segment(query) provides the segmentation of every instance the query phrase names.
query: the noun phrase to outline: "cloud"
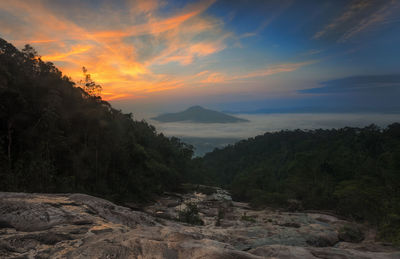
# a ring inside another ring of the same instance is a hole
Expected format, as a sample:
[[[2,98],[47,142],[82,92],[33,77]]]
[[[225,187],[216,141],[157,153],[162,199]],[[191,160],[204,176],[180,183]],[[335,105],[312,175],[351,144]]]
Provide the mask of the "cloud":
[[[8,14],[0,17],[1,33],[3,37],[20,47],[27,43],[32,44],[42,56],[43,60],[54,62],[66,74],[76,80],[82,78],[81,67],[85,65],[94,79],[104,87],[103,98],[110,100],[121,98],[142,98],[154,92],[183,87],[185,83],[184,78],[172,75],[168,76],[153,69],[154,65],[169,67],[187,66],[202,58],[212,55],[226,48],[226,41],[232,33],[223,29],[223,23],[218,19],[203,13],[216,1],[212,0],[201,1],[187,4],[181,8],[177,8],[167,14],[159,10],[167,4],[163,1],[150,0],[142,1],[108,2],[103,2],[90,6],[90,2],[34,0],[30,1],[14,0],[16,1],[0,1],[0,12]]]
[[[394,2],[391,2],[391,3],[383,6],[373,13],[368,17],[363,19],[355,26],[346,31],[339,40],[339,42],[344,42],[351,38],[355,35],[372,27],[376,25],[384,24],[385,23],[389,23],[389,19],[385,19],[393,12]]]
[[[263,69],[253,71],[237,75],[227,75],[218,72],[214,72],[204,71],[196,75],[196,77],[203,77],[201,83],[222,83],[231,82],[237,80],[253,78],[260,77],[264,77],[280,73],[291,72],[296,70],[302,67],[318,62],[318,61],[314,60],[309,61],[301,62],[294,63],[290,63],[273,65],[267,67]]]
[[[321,49],[312,49],[310,50],[309,50],[305,52],[299,54],[298,56],[310,56],[319,54],[325,51]]]
[[[216,42],[204,42],[196,43],[192,45],[184,46],[178,49],[175,47],[171,48],[173,49],[165,52],[164,56],[159,57],[157,63],[160,64],[166,64],[170,62],[176,62],[182,65],[188,65],[192,63],[197,58],[207,56],[212,54],[218,52],[226,47],[222,42],[223,38]]]
[[[324,38],[329,39],[333,39],[339,42],[345,42],[356,35],[366,31],[376,26],[379,26],[386,23],[390,23],[390,17],[399,6],[399,2],[395,0],[383,0],[379,1],[373,0],[354,0],[346,7],[345,11],[322,29],[316,33],[313,38],[318,39]]]
[[[42,57],[43,60],[56,61],[61,60],[65,60],[65,58],[69,57],[69,56],[83,53],[88,51],[93,47],[89,45],[86,46],[76,45],[74,46],[72,46],[72,48],[70,51],[62,53],[54,53],[43,56]],[[43,43],[43,41],[35,42],[31,42],[34,43]]]
[[[400,74],[389,74],[385,75],[371,75],[355,76],[344,78],[321,82],[322,87],[312,88],[300,90],[297,92],[304,94],[324,94],[347,93],[353,92],[360,93],[377,93],[387,91],[400,91]]]
[[[272,23],[278,19],[285,11],[291,7],[294,2],[291,0],[283,1],[285,0],[275,1],[258,1],[256,5],[251,5],[262,12],[262,16],[268,18],[263,19],[256,29],[246,32],[242,33],[242,34],[235,37],[236,42],[233,45],[237,48],[243,48],[242,41],[248,38],[255,37],[261,35],[264,30]]]
[[[222,73],[218,72],[208,72],[207,70],[208,73],[202,75],[205,75],[205,78],[201,80],[201,83],[209,84],[210,83],[220,83],[229,82],[227,81],[234,79],[228,77]]]
[[[241,79],[257,77],[262,77],[276,74],[286,72],[291,72],[296,70],[304,66],[312,64],[318,62],[314,60],[313,60],[311,61],[310,61],[294,63],[281,64],[270,66],[264,69],[255,71],[245,74],[237,76],[236,77],[235,79]]]
[[[198,86],[227,83],[254,78],[262,78],[271,75],[295,71],[316,61],[290,62],[283,64],[270,65],[263,68],[245,72],[233,73],[231,68],[223,69],[224,60],[215,61],[216,54],[228,50],[241,37],[226,29],[223,20],[208,13],[207,10],[214,4],[215,0],[209,0],[193,2],[178,7],[169,5],[166,1],[158,0],[134,1],[128,0],[91,2],[74,0],[66,1],[40,0],[14,0],[12,1],[0,1],[0,34],[7,40],[21,48],[26,42],[31,44],[37,49],[43,60],[54,62],[62,72],[77,81],[82,78],[81,66],[85,66],[95,81],[103,86],[102,96],[107,100],[149,98],[155,96],[157,92],[168,91],[170,95],[181,95],[184,91],[176,90],[181,88],[187,90],[184,94],[197,93],[202,90],[194,89]],[[248,37],[253,33],[258,34],[283,12],[288,5],[279,6],[276,14],[263,20],[255,30],[244,36]],[[205,69],[205,62],[216,62]],[[225,88],[217,91],[231,91],[233,88]],[[206,91],[212,91],[208,87]]]

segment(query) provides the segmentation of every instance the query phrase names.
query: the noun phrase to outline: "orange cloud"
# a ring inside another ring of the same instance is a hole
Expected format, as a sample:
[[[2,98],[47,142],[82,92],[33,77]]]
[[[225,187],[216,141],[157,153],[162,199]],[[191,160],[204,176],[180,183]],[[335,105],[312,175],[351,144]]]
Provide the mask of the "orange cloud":
[[[127,1],[126,12],[111,9],[101,5],[95,10],[86,6],[84,1],[70,10],[67,1],[54,2],[52,6],[47,2],[39,0],[26,1],[16,0],[13,1],[0,1],[0,10],[11,14],[18,22],[6,20],[0,16],[0,31],[4,37],[20,47],[27,43],[32,44],[42,56],[42,60],[52,61],[67,75],[78,82],[82,77],[82,66],[86,67],[94,80],[103,86],[102,96],[105,100],[148,98],[158,92],[204,84],[220,83],[249,78],[266,76],[277,73],[293,71],[308,63],[292,63],[273,66],[239,75],[231,75],[216,71],[209,71],[200,66],[196,66],[202,59],[224,50],[227,46],[227,39],[234,38],[234,34],[224,29],[222,21],[204,13],[216,0],[193,2],[167,16],[158,13],[158,9],[167,3],[163,1],[152,0],[140,1]],[[81,21],[82,17],[88,18]]]
[[[201,83],[209,84],[210,83],[224,83],[242,79],[245,79],[259,77],[264,77],[280,73],[289,72],[294,71],[304,66],[312,64],[318,62],[314,60],[310,61],[294,63],[280,64],[267,67],[263,69],[254,71],[244,74],[235,75],[229,76],[222,73],[216,72],[212,73],[208,71],[203,71],[195,75],[195,77],[202,77]]]
[[[80,54],[86,52],[92,48],[92,46],[85,46],[75,45],[77,46],[73,46],[71,50],[67,52],[63,53],[55,53],[47,55],[42,56],[42,59],[45,60],[54,61],[65,60],[65,58],[71,56],[71,55]]]
[[[43,60],[52,61],[66,74],[78,81],[82,76],[81,67],[85,65],[96,82],[101,84],[104,90],[102,94],[105,99],[110,100],[122,98],[133,98],[137,96],[145,96],[154,92],[183,87],[186,83],[177,77],[158,74],[151,69],[152,64],[167,64],[174,60],[181,64],[191,64],[195,58],[210,55],[222,49],[224,45],[220,36],[222,23],[213,18],[205,18],[200,15],[216,0],[201,1],[193,4],[189,4],[174,14],[167,17],[158,14],[157,9],[165,3],[156,0],[138,1],[127,1],[128,16],[122,16],[122,12],[105,9],[95,10],[87,9],[83,3],[70,11],[100,21],[109,20],[115,21],[111,29],[107,29],[97,24],[92,28],[86,24],[81,26],[78,20],[73,20],[74,15],[68,13],[68,6],[54,6],[50,8],[48,3],[40,0],[26,1],[17,0],[6,3],[0,1],[0,10],[10,13],[21,22],[15,23],[4,20],[0,17],[0,23],[8,29],[4,31],[6,39],[15,39],[11,41],[20,46],[26,43],[30,43],[37,48]],[[133,38],[148,35],[152,40],[150,45],[145,42],[129,42]],[[202,41],[193,42],[194,38],[201,33],[209,33],[209,37]],[[160,48],[161,42],[163,48],[144,59],[142,57],[146,51]],[[101,16],[105,11],[109,16]],[[137,20],[131,17],[143,17]],[[23,24],[29,24],[28,28]]]
[[[262,77],[280,73],[294,71],[304,66],[312,64],[318,62],[316,61],[307,61],[305,62],[293,63],[281,64],[268,67],[264,69],[251,72],[247,74],[241,75],[234,77],[236,79],[241,79],[257,77]]]
[[[47,43],[54,42],[57,40],[46,39],[48,40],[44,39],[42,40],[30,40],[27,42],[32,43]]]
[[[149,89],[145,92],[151,93],[152,92],[156,92],[169,90],[178,88],[184,85],[182,84],[174,86],[170,86],[158,87]]]
[[[103,98],[110,101],[111,100],[113,100],[124,99],[128,97],[132,98],[133,96],[129,94],[118,94],[106,92],[102,92],[101,95],[102,93]]]
[[[194,75],[194,78],[199,77],[200,77],[209,73],[211,73],[207,70],[203,71],[202,71]]]
[[[129,1],[128,2],[132,16],[133,15],[137,14],[138,12],[147,13],[148,13],[157,9],[163,3],[161,3],[157,0],[136,1],[131,1],[133,0]]]
[[[194,43],[193,45],[187,44],[182,44],[176,43],[176,45],[172,46],[168,49],[161,55],[158,58],[157,63],[162,64],[166,64],[170,62],[177,62],[183,65],[188,65],[192,63],[197,58],[207,56],[215,53],[220,51],[225,48],[223,41],[229,34],[224,35],[214,42],[206,42]]]
[[[208,43],[200,43],[190,46],[190,52],[193,53],[198,56],[206,56],[214,53],[220,50],[220,49],[224,47],[219,45],[220,44]]]
[[[210,73],[206,78],[201,81],[201,83],[207,83],[205,84],[212,83],[222,83],[230,80],[224,75],[221,73],[216,72],[214,73]]]

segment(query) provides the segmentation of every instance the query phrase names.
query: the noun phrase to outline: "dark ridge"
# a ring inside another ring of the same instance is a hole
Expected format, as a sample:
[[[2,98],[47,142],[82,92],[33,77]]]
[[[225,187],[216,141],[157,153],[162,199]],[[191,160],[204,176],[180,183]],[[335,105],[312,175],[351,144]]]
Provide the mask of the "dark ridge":
[[[224,113],[204,108],[200,106],[193,106],[181,112],[173,113],[162,114],[151,119],[161,122],[175,122],[186,121],[196,123],[229,123],[248,122],[248,120],[229,115]]]

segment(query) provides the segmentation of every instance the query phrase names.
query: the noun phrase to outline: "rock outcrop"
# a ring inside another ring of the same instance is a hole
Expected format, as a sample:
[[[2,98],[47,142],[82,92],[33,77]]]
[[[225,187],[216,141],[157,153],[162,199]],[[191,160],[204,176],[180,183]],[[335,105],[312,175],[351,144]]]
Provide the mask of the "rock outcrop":
[[[373,232],[366,230],[364,241],[358,243],[342,242],[339,237],[343,227],[353,224],[329,215],[314,213],[293,213],[268,210],[251,210],[246,203],[233,202],[226,191],[216,188],[214,193],[208,195],[199,193],[179,194],[171,194],[161,197],[156,203],[146,207],[141,211],[134,211],[128,208],[116,205],[108,201],[83,194],[44,194],[0,193],[0,258],[220,258],[400,258],[400,252],[388,246],[384,246],[374,241]],[[204,226],[193,226],[175,220],[188,202],[196,204]]]

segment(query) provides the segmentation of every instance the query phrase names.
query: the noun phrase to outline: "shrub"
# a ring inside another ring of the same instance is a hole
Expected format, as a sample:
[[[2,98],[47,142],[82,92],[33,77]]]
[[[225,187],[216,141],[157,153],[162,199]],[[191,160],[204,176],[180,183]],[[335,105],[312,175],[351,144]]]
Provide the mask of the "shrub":
[[[397,246],[400,246],[400,215],[394,214],[389,214],[387,218],[384,223],[380,226],[379,238],[382,240],[393,242],[392,243]]]
[[[360,242],[364,239],[364,235],[360,228],[355,225],[346,224],[340,229],[339,230],[339,239],[343,241],[348,242],[356,243]]]
[[[247,216],[246,213],[244,213],[241,218],[242,221],[246,221],[250,222],[255,223],[256,221],[254,217],[255,216]]]
[[[199,210],[196,204],[191,202],[185,204],[186,206],[187,207],[183,210],[179,212],[179,221],[188,223],[192,225],[204,225],[204,223],[202,219],[200,218],[199,214]]]
[[[223,219],[225,215],[225,209],[223,207],[219,207],[221,208],[218,208],[217,220],[216,221],[215,226],[220,226],[221,224],[221,219]]]

